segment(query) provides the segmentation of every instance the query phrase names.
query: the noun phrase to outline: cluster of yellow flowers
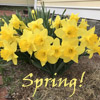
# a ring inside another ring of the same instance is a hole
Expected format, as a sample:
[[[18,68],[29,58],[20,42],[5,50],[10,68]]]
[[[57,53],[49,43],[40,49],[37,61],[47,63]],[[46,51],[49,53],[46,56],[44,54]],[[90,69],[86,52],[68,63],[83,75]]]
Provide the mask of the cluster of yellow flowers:
[[[35,58],[36,58],[40,61],[42,66],[43,66],[48,62],[51,64],[55,64],[58,60],[59,58],[64,60],[63,61],[66,63],[72,60],[73,61],[77,63],[78,63],[78,57],[85,52],[86,52],[90,55],[89,58],[90,58],[94,55],[92,54],[97,52],[100,56],[100,39],[95,32],[95,27],[91,28],[92,29],[87,30],[87,25],[88,27],[87,21],[84,19],[81,20],[80,24],[78,24],[79,18],[77,14],[72,14],[68,20],[67,18],[61,19],[61,18],[58,14],[53,22],[50,18],[48,21],[52,28],[55,30],[54,33],[56,36],[56,38],[52,38],[54,37],[48,35],[48,29],[46,29],[43,25],[43,20],[44,19],[40,18],[34,21],[30,22],[26,25],[25,25],[23,21],[20,21],[18,17],[16,15],[12,15],[12,17],[8,25],[5,21],[4,24],[5,25],[1,27],[0,36],[0,45],[1,49],[0,54],[3,59],[4,60],[8,61],[12,60],[15,65],[17,65],[17,61],[18,55],[17,57],[16,52],[20,50],[23,54],[23,52],[27,52],[30,54],[30,58],[34,53]],[[17,30],[20,30],[22,33],[22,35],[19,35]]]

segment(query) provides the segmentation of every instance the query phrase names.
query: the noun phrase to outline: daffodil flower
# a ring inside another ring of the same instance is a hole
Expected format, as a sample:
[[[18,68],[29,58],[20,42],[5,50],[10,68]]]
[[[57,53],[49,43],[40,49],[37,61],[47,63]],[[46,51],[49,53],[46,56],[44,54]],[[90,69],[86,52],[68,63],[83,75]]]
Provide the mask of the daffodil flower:
[[[17,33],[13,28],[11,25],[7,25],[5,22],[4,26],[1,27],[1,32],[0,30],[1,37],[0,38],[3,40],[5,40],[11,43],[12,42],[17,41],[17,37],[14,35],[17,35]]]
[[[19,45],[21,52],[28,52],[32,57],[32,54],[35,50],[36,52],[36,50],[33,39],[34,37],[32,33],[32,31],[30,31],[26,29],[25,29],[22,36],[21,36],[19,41]]]
[[[70,20],[75,20],[77,23],[79,19],[78,15],[80,14],[74,14],[72,13],[69,19]]]
[[[48,36],[48,32],[47,29],[44,29],[41,31],[37,29],[34,31],[34,35],[33,33],[34,36],[33,41],[34,39],[34,43],[37,49],[39,49],[43,47],[47,47],[47,49],[49,45],[53,42],[53,38],[50,36]]]
[[[60,41],[57,37],[54,41],[52,46],[51,47],[50,51],[48,51],[53,53],[51,54],[52,53],[48,54],[48,62],[52,64],[55,64],[58,60],[60,57],[62,53],[62,52],[61,48],[62,50],[60,43]]]
[[[21,22],[18,17],[14,14],[13,13],[11,20],[8,22],[10,22],[10,26],[11,24],[15,29],[19,29],[20,27]]]
[[[41,18],[40,18],[35,21],[31,21],[33,22],[28,23],[28,26],[32,31],[34,34],[35,29],[43,30],[44,28],[42,24],[43,24],[43,19]]]
[[[87,26],[90,26],[86,23],[88,22],[84,19],[82,19],[78,27],[81,28],[87,29]]]
[[[51,28],[60,28],[61,26],[61,19],[59,15],[57,15],[55,19],[56,20],[52,22]]]
[[[4,41],[4,49],[1,49],[1,53],[0,51],[1,56],[3,59],[4,60],[8,61],[12,60],[15,65],[17,65],[17,59],[18,57],[15,53],[17,49],[17,44],[18,43],[14,42],[11,44],[10,44],[6,41]]]
[[[49,48],[50,47],[46,48],[42,48],[36,52],[34,53],[36,54],[34,54],[36,58],[40,61],[42,66],[44,66],[48,60],[47,57],[48,59]]]
[[[62,43],[62,56],[61,57],[64,61],[66,63],[72,60],[77,63],[78,63],[78,59],[79,55],[80,55],[85,52],[85,47],[84,47],[80,45],[79,47],[78,42],[79,41],[75,40],[73,41],[64,41],[64,43]],[[75,41],[76,41],[76,42],[75,43]]]

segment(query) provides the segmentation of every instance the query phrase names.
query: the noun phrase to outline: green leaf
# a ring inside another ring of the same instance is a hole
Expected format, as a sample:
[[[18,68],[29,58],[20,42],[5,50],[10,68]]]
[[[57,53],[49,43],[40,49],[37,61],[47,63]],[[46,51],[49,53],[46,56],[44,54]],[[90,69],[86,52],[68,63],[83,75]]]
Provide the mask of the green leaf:
[[[0,17],[3,18],[6,23],[9,24],[9,20],[11,19],[11,16],[7,16],[5,13],[3,16]]]
[[[45,67],[42,67],[40,63],[37,61],[31,60],[32,64],[36,67],[50,74],[51,72],[50,71],[46,69],[46,65]]]
[[[16,14],[19,19],[22,20],[22,18],[19,12],[16,10]]]
[[[65,9],[62,14],[61,16],[61,20],[63,18],[66,11],[66,9]]]
[[[30,22],[33,21],[32,15],[31,12],[31,8],[28,7],[28,18]]]
[[[11,65],[13,63],[10,61],[4,64],[0,64],[1,67],[3,67]]]
[[[53,21],[55,17],[55,9],[52,14],[51,19]]]
[[[63,61],[58,67],[56,70],[56,73],[60,71],[58,70],[62,70],[61,69],[65,64]]]

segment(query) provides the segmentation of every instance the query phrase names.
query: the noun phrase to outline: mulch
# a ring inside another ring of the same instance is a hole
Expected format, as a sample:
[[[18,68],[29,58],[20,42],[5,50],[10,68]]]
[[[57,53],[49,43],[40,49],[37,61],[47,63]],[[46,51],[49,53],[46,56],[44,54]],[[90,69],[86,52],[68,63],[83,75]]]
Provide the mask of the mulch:
[[[22,85],[24,82],[22,81],[24,77],[30,73],[33,73],[34,77],[33,75],[32,80],[34,80],[38,78],[40,79],[41,78],[45,79],[51,77],[46,73],[42,71],[31,65],[25,63],[21,61],[19,61],[17,66],[11,65],[12,66],[7,66],[5,67],[7,71],[6,71],[4,75],[5,77],[8,76],[13,78],[13,81],[8,84],[7,88],[8,92],[12,98],[12,99],[13,100],[100,100],[100,56],[96,54],[95,54],[92,59],[87,58],[89,57],[84,56],[80,59],[78,64],[74,64],[67,70],[62,74],[64,75],[57,76],[56,79],[57,80],[61,77],[63,79],[68,78],[68,82],[69,81],[73,78],[77,78],[78,80],[77,86],[76,87],[76,91],[74,95],[70,98],[69,99],[69,95],[73,92],[73,86],[72,88],[68,87],[64,87],[62,84],[62,86],[58,88],[59,87],[52,88],[50,83],[46,88],[44,83],[39,89],[38,89],[34,98],[32,96],[34,92],[35,88],[35,84],[27,88],[23,88]],[[80,80],[79,82],[82,73],[83,73],[84,70],[86,73],[84,77],[84,81],[83,81],[81,89],[79,86],[80,82]],[[13,92],[10,91],[13,89]],[[9,99],[7,100],[11,100],[11,99]],[[0,100],[2,100],[1,98]]]
[[[7,92],[7,88],[2,86],[3,84],[3,80],[1,75],[0,77],[0,100],[8,100],[6,98]]]

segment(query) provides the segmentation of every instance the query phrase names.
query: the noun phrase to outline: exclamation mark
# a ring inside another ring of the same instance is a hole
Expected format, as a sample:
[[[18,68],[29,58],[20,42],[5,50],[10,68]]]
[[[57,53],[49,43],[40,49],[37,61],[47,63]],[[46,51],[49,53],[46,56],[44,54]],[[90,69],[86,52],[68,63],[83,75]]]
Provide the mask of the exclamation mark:
[[[82,87],[83,80],[85,73],[86,72],[83,72],[81,78],[79,87]]]

